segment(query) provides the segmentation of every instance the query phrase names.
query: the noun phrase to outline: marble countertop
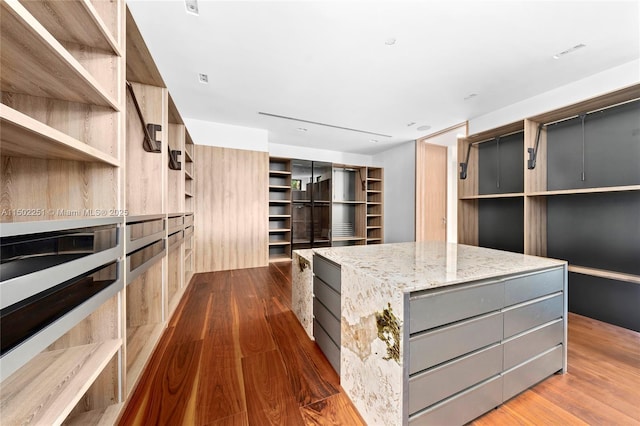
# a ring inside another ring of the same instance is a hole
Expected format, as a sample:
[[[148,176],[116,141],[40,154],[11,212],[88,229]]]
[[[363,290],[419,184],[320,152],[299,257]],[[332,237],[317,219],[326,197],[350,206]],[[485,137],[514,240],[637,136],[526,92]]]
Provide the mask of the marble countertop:
[[[399,290],[406,292],[436,288],[471,281],[538,270],[567,264],[563,261],[459,244],[429,241],[431,242],[382,244],[378,245],[339,247],[313,249],[314,252],[338,264],[356,269],[361,273],[394,286]]]

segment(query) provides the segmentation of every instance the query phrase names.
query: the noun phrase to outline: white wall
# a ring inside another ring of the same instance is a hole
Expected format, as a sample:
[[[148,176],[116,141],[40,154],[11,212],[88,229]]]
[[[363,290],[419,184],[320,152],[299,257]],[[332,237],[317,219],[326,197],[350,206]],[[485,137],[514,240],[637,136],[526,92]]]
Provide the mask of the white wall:
[[[374,156],[368,155],[358,154],[327,150],[281,144],[269,143],[269,152],[270,156],[307,160],[321,161],[348,165],[369,166],[380,166],[374,160]]]
[[[375,155],[374,159],[380,167],[384,167],[384,243],[406,242],[415,241],[415,142],[411,141]]]
[[[201,120],[185,118],[185,124],[195,144],[246,150],[268,152],[268,134],[267,130],[237,126]]]
[[[469,120],[469,134],[477,133],[539,114],[623,88],[640,82],[640,60],[637,60],[612,68],[550,91],[546,92],[511,105]]]

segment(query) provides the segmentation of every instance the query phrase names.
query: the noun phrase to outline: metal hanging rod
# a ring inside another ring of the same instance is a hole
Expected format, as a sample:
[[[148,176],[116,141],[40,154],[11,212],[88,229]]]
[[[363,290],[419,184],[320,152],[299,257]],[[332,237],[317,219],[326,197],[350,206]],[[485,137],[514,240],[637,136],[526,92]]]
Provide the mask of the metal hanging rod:
[[[627,104],[635,102],[640,101],[640,98],[624,101],[613,105],[609,105],[604,107],[589,111],[572,115],[564,118],[553,121],[542,123],[543,126],[548,126],[557,124],[578,118],[579,118],[583,115],[587,116],[596,113],[601,112],[617,107]]]

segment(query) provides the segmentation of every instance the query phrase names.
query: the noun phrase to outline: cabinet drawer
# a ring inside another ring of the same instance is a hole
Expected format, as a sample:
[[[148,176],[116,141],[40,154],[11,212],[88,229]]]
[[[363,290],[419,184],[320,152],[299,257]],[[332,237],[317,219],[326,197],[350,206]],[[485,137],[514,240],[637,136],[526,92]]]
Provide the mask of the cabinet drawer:
[[[564,304],[562,292],[554,296],[544,298],[540,300],[515,307],[504,311],[504,338],[510,337],[527,330],[538,326],[563,316],[563,308]]]
[[[492,282],[467,285],[452,289],[426,291],[413,294],[410,301],[410,333],[414,333],[501,309],[504,305],[504,282]]]
[[[461,393],[429,409],[410,417],[409,422],[410,426],[435,425],[460,425],[465,424],[497,406],[501,404],[502,400],[502,376],[496,376]]]
[[[186,226],[184,227],[193,225],[194,221],[194,215],[192,214],[188,214],[184,216],[184,224]]]
[[[340,266],[318,255],[314,255],[313,262],[313,273],[339,293],[341,292],[341,270]]]
[[[326,332],[318,322],[314,320],[313,324],[313,328],[314,338],[316,342],[336,372],[340,375],[340,349],[330,338]]]
[[[419,374],[409,379],[409,413],[413,413],[430,406],[461,391],[500,373],[503,365],[502,356],[502,347],[497,344],[480,351]]]
[[[536,356],[563,342],[564,334],[564,328],[562,319],[558,319],[540,328],[521,335],[503,343],[504,353],[504,369],[507,370]]]
[[[335,344],[339,346],[341,343],[341,336],[340,321],[334,317],[324,305],[316,298],[314,298],[313,305],[313,312],[314,318],[323,328]]]
[[[421,334],[410,338],[410,361],[409,374],[413,374],[454,358],[501,341],[503,330],[503,320],[501,311],[493,313]]]
[[[340,294],[336,292],[333,288],[328,285],[323,281],[317,277],[313,277],[313,289],[315,298],[319,299],[322,303],[336,318],[340,318],[341,314],[341,301]]]
[[[554,293],[563,290],[564,278],[564,268],[560,268],[552,270],[536,273],[510,279],[505,282],[505,306],[509,306],[537,298],[545,295]]]
[[[168,229],[170,234],[183,227],[183,216],[181,215],[179,216],[169,216],[168,221]]]
[[[559,345],[549,351],[507,372],[503,376],[503,400],[506,401],[516,395],[556,372],[562,369],[563,357],[563,346]]]

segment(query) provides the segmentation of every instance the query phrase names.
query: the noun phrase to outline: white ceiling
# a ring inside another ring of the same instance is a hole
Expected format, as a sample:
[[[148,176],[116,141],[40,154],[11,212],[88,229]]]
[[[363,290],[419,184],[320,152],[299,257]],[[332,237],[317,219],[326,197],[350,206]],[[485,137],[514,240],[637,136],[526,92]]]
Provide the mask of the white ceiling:
[[[128,0],[129,7],[169,89],[183,117],[269,130],[269,142],[367,154],[383,151],[397,143],[412,140],[640,57],[640,10],[638,1],[365,1],[199,1],[199,17],[186,13],[184,1],[152,1]],[[378,136],[258,115],[258,111],[391,136]],[[579,44],[587,46],[557,60],[552,56]],[[198,73],[208,74],[208,86],[198,82]],[[423,125],[432,126],[428,131],[417,131]],[[384,43],[391,38],[397,39],[394,45]],[[470,93],[478,96],[465,101]]]

